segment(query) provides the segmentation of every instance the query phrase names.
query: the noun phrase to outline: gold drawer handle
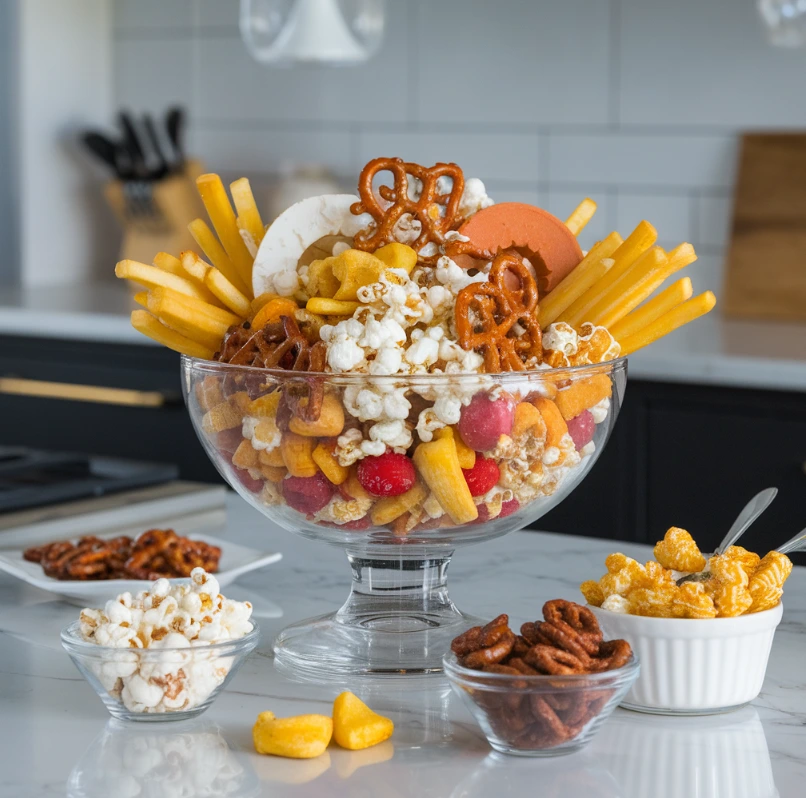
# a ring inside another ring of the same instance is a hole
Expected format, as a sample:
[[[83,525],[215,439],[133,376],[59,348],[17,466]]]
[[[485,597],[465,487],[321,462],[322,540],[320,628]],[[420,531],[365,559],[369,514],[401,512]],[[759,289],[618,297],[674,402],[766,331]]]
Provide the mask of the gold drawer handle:
[[[0,394],[91,402],[115,405],[139,407],[162,407],[166,402],[166,396],[155,391],[143,391],[87,385],[74,384],[7,377],[0,377]]]

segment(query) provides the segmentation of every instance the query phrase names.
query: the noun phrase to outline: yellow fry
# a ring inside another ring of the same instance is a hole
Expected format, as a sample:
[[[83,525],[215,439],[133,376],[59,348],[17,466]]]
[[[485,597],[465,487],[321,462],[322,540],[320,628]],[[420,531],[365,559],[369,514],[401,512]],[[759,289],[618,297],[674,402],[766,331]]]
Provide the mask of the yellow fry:
[[[214,268],[209,268],[205,277],[205,284],[210,290],[224,305],[241,318],[248,318],[251,308],[249,298],[241,292],[218,270]]]
[[[115,273],[118,278],[131,280],[149,289],[161,286],[185,295],[205,301],[212,299],[217,302],[209,290],[202,286],[198,285],[188,278],[175,275],[164,271],[154,266],[130,260],[122,260],[115,266]]]
[[[133,295],[133,299],[135,302],[143,307],[147,307],[148,301],[148,291],[142,291]]]
[[[160,252],[153,258],[153,265],[162,270],[178,276],[185,276],[180,260],[174,256],[166,252]]]
[[[640,307],[628,314],[609,330],[615,339],[620,341],[634,334],[692,296],[693,290],[690,278],[685,276],[668,287],[663,291]]]
[[[187,250],[181,253],[180,260],[183,271],[189,276],[203,284],[207,273],[211,266],[202,259],[194,252]]]
[[[674,272],[692,263],[698,259],[694,247],[689,243],[682,243],[668,253],[669,262]]]
[[[182,303],[172,297],[153,292],[149,294],[148,309],[150,313],[160,320],[163,324],[190,339],[214,349],[218,349],[229,325],[200,314],[196,314]]]
[[[242,281],[229,257],[208,225],[201,219],[195,219],[188,226],[189,231],[198,245],[212,265],[217,268],[242,292],[247,293],[248,286]]]
[[[211,360],[214,354],[213,350],[176,332],[167,327],[145,310],[134,310],[131,315],[131,323],[134,328],[146,336],[175,351],[197,358]]]
[[[568,307],[602,277],[614,264],[610,257],[623,242],[618,232],[613,232],[605,239],[597,243],[577,266],[545,297],[540,300],[538,317],[541,328],[547,327]]]
[[[570,215],[566,221],[566,225],[576,237],[581,232],[591,219],[597,210],[597,203],[589,198],[585,198]]]
[[[254,259],[249,252],[240,234],[235,214],[227,196],[225,187],[217,174],[206,174],[198,177],[196,181],[197,188],[218,237],[231,261],[240,280],[247,289],[251,288],[251,272]],[[251,299],[251,290],[247,293]]]
[[[634,264],[637,259],[653,245],[657,238],[657,232],[651,224],[642,220],[612,255],[614,263],[606,275],[573,303],[560,315],[559,320],[567,322],[575,327],[590,319],[590,312],[599,300],[604,292],[610,289],[623,274]]]
[[[312,313],[324,315],[330,315],[347,316],[352,315],[359,308],[361,303],[356,301],[342,300],[337,300],[329,298],[314,297],[308,300],[306,310]]]
[[[653,247],[636,261],[625,275],[593,306],[586,321],[609,328],[639,305],[669,276],[668,265],[669,260],[661,247]]]
[[[182,295],[165,288],[155,288],[149,293],[161,300],[166,298],[180,303],[191,313],[217,322],[228,327],[242,322],[242,318],[229,311],[194,298]]]
[[[650,344],[683,325],[709,312],[716,305],[716,299],[712,291],[707,291],[674,308],[634,334],[621,341],[621,356],[629,355]]]
[[[254,242],[255,250],[260,246],[264,233],[264,227],[253,194],[249,180],[244,177],[230,183],[230,189],[234,204],[238,215],[237,219],[240,230],[248,232]]]

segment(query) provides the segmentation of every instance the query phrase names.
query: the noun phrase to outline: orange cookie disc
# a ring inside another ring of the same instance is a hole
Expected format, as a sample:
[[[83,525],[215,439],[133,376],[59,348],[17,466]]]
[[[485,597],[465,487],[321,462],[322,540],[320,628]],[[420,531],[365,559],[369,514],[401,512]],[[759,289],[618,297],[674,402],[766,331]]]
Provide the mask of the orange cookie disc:
[[[469,238],[474,247],[494,254],[501,250],[513,248],[519,250],[528,258],[536,269],[541,296],[547,294],[571,271],[579,264],[583,256],[576,238],[563,221],[542,209],[528,204],[511,202],[497,204],[479,211],[460,227],[460,232]]]

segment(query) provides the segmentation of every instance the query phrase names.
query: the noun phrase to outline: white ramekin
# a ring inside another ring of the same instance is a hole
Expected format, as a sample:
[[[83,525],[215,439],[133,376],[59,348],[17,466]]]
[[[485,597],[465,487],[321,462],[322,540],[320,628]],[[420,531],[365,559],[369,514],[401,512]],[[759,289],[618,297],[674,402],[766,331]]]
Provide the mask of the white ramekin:
[[[781,604],[771,610],[733,618],[701,619],[671,619],[629,615],[591,607],[601,626],[606,639],[621,638],[629,642],[642,664],[640,676],[620,705],[629,709],[662,714],[708,714],[735,709],[753,700],[761,690],[775,630],[781,620],[783,608]]]

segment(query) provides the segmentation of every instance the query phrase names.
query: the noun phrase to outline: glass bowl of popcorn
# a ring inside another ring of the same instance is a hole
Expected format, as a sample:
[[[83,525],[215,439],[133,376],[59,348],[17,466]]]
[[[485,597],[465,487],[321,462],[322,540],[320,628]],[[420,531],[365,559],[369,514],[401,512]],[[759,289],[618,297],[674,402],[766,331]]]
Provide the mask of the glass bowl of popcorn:
[[[251,619],[251,604],[226,598],[219,593],[216,578],[200,569],[194,569],[190,580],[156,580],[150,590],[133,595],[126,592],[107,602],[102,609],[83,609],[79,619],[62,630],[60,641],[75,665],[99,696],[112,716],[119,719],[145,721],[186,720],[204,712],[234,676],[250,652],[257,646],[260,636],[259,628]]]
[[[304,675],[442,673],[442,656],[457,633],[478,621],[456,609],[447,592],[447,567],[457,546],[490,540],[529,525],[562,501],[588,472],[605,446],[618,414],[626,384],[626,360],[618,359],[593,365],[492,373],[480,372],[478,363],[425,373],[403,374],[331,373],[238,366],[184,356],[183,388],[191,419],[206,452],[224,478],[250,504],[286,530],[345,549],[354,576],[347,603],[336,612],[286,628],[273,643],[277,664]],[[440,341],[423,336],[439,350]]]

